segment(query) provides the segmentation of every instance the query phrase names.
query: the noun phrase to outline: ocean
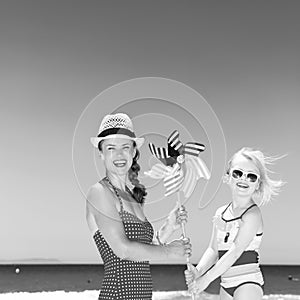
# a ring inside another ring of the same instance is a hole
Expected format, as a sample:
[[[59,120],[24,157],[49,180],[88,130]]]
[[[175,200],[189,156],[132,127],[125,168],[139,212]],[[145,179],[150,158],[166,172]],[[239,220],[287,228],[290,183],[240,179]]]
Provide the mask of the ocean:
[[[97,299],[103,275],[103,265],[67,265],[57,264],[45,265],[37,264],[33,265],[27,264],[25,265],[0,265],[0,300],[17,299],[31,300],[35,299],[46,300],[51,299],[74,300],[78,299],[87,300]],[[262,270],[265,280],[265,294],[264,299],[300,299],[300,266],[286,266],[262,265]],[[185,265],[152,265],[151,269],[153,277],[153,285],[154,287],[153,300],[166,299],[191,299],[190,295],[187,293],[183,273],[186,267]],[[219,284],[219,280],[215,280],[197,300],[211,299],[212,300],[218,299]]]

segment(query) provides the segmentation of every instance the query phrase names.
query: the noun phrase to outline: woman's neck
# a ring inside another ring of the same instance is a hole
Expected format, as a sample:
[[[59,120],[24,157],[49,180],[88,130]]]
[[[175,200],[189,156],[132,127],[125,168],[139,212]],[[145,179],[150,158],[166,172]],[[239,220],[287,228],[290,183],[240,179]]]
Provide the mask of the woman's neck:
[[[123,191],[125,191],[127,179],[127,177],[126,175],[122,176],[119,176],[108,172],[106,174],[107,179],[108,178],[112,185],[119,189]]]

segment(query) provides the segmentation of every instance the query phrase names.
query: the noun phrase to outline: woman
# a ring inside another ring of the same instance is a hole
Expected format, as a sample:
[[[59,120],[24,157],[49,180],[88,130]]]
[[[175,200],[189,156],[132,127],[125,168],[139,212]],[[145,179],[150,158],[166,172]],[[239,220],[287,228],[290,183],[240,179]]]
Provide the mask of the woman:
[[[174,230],[179,229],[180,221],[186,221],[186,213],[184,209],[175,209],[171,212],[167,221],[154,237],[154,231],[152,226],[145,216],[143,210],[146,193],[145,187],[138,181],[138,173],[140,168],[137,162],[139,155],[139,149],[143,143],[144,138],[136,138],[130,118],[125,114],[106,115],[101,123],[98,136],[90,139],[94,146],[98,148],[106,169],[106,177],[91,187],[87,196],[87,221],[104,264],[104,277],[100,293],[99,299],[152,299],[152,279],[150,269],[149,260],[154,259],[170,260],[183,258],[191,255],[191,246],[187,240],[176,240],[165,245],[164,243]],[[129,185],[135,188],[130,189]]]
[[[210,244],[196,267],[190,264],[189,270],[185,270],[186,282],[191,292],[198,293],[206,289],[209,284],[218,277],[221,276],[221,283],[220,296],[221,300],[238,299],[248,299],[255,300],[262,299],[264,280],[259,265],[259,249],[263,233],[263,222],[261,212],[258,206],[262,205],[270,201],[271,197],[278,194],[279,189],[282,185],[282,181],[274,181],[269,178],[269,171],[266,165],[272,163],[277,159],[265,157],[261,151],[254,150],[250,148],[243,148],[232,156],[228,164],[228,168],[224,180],[230,187],[232,194],[232,201],[228,204],[217,209],[213,223],[213,229]]]

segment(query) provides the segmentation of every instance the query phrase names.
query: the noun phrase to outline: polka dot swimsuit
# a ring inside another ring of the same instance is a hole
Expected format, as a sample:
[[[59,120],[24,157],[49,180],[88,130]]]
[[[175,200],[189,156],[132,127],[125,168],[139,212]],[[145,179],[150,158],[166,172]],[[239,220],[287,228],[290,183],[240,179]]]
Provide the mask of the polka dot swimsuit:
[[[123,260],[116,256],[115,254],[108,244],[99,230],[97,230],[93,237],[98,249],[104,264],[104,276],[100,293],[98,300],[120,299],[125,300],[152,299],[152,278],[150,270],[150,265],[148,261],[139,261]],[[116,193],[120,201],[120,205],[121,209],[119,213],[122,220],[126,236],[131,240],[149,244],[152,243],[153,235],[153,227],[147,220],[143,221],[133,214],[125,210],[124,211],[122,200],[118,194]]]

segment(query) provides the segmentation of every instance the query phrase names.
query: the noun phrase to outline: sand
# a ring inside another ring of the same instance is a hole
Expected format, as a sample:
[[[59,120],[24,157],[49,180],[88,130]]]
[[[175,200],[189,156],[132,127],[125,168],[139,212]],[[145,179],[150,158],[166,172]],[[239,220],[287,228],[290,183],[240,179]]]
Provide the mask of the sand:
[[[0,294],[0,300],[55,300],[97,300],[99,292],[95,290],[92,291],[74,292],[54,291],[56,292],[38,292],[32,293],[26,292],[12,293],[8,293]],[[184,300],[191,299],[190,295],[185,291],[171,291],[167,292],[153,292],[153,300]],[[266,300],[300,300],[300,295],[265,295],[264,298]],[[220,298],[216,295],[206,293],[202,293],[199,297],[196,297],[196,300],[217,300]]]

